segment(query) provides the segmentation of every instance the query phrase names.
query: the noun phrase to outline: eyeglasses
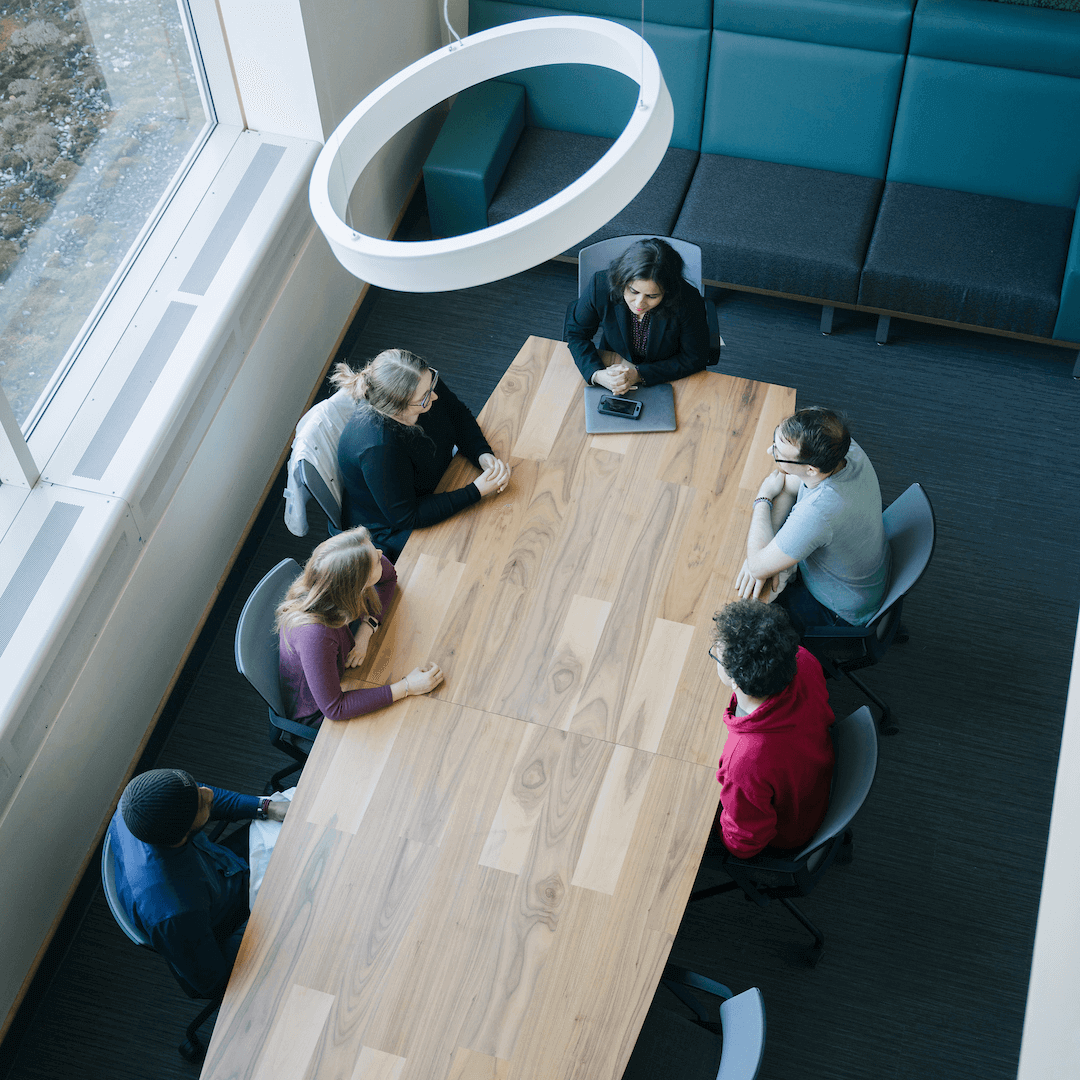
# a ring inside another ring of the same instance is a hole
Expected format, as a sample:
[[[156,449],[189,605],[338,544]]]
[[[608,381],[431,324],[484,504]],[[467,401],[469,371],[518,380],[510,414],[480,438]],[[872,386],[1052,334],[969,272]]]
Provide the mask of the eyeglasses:
[[[808,463],[799,461],[777,458],[777,451],[775,443],[770,445],[767,451],[776,464],[794,464],[803,465]]]
[[[435,389],[439,380],[439,374],[437,370],[433,368],[429,368],[432,375],[431,383],[428,390],[420,402],[409,402],[410,406],[422,408],[427,406],[431,398],[432,393]]]
[[[721,657],[715,653],[719,644],[718,642],[714,642],[708,649],[708,654],[711,659],[718,664],[722,663]]]

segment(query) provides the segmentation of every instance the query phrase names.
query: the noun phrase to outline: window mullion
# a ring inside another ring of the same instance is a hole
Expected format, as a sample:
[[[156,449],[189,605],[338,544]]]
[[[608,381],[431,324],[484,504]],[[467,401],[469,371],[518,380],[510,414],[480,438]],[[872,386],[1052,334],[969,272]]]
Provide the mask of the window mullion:
[[[0,386],[0,426],[2,433],[0,440],[0,483],[33,488],[41,475],[37,467],[5,393]]]

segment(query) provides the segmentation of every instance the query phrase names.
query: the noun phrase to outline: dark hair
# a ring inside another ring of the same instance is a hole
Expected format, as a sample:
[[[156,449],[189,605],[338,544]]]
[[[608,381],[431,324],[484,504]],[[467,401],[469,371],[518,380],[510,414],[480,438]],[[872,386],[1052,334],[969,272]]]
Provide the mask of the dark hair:
[[[626,287],[635,280],[654,281],[663,292],[662,300],[655,310],[666,312],[679,312],[681,305],[680,287],[683,275],[683,260],[677,251],[659,237],[635,242],[609,265],[607,273],[611,300],[622,302]]]
[[[196,820],[200,805],[199,787],[191,774],[181,769],[154,769],[136,776],[127,784],[119,802],[119,810],[128,829],[135,838],[145,843],[159,845],[174,845],[183,840]]]
[[[748,695],[755,698],[766,698],[779,693],[794,679],[797,668],[796,656],[799,645],[799,638],[783,608],[776,604],[766,604],[754,599],[743,599],[729,604],[714,615],[714,644],[719,643],[722,649],[722,666],[734,682]]]
[[[779,430],[784,439],[799,448],[799,456],[801,463],[813,466],[825,474],[832,473],[846,457],[851,443],[851,434],[842,415],[822,407],[809,407],[798,410],[780,423]]]

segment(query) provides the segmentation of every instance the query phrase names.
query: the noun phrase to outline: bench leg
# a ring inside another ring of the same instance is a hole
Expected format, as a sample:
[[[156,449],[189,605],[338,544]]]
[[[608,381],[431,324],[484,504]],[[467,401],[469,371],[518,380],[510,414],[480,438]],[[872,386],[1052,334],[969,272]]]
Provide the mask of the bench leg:
[[[834,307],[823,305],[821,317],[821,333],[824,335],[831,335],[833,326]]]
[[[1080,352],[1078,352],[1077,357],[1076,363],[1073,370],[1073,378],[1080,380]]]
[[[891,317],[886,315],[880,315],[877,322],[876,339],[877,344],[882,345],[887,344]]]

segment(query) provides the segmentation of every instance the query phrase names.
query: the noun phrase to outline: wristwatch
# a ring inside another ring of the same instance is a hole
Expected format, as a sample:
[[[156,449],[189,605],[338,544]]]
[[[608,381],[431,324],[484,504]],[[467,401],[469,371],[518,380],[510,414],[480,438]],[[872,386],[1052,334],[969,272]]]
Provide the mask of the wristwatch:
[[[362,617],[361,621],[367,623],[371,628],[373,632],[377,631],[380,624],[372,615],[366,615]]]
[[[255,814],[255,820],[264,821],[268,819],[268,808],[271,802],[271,797],[259,797],[259,804]]]

